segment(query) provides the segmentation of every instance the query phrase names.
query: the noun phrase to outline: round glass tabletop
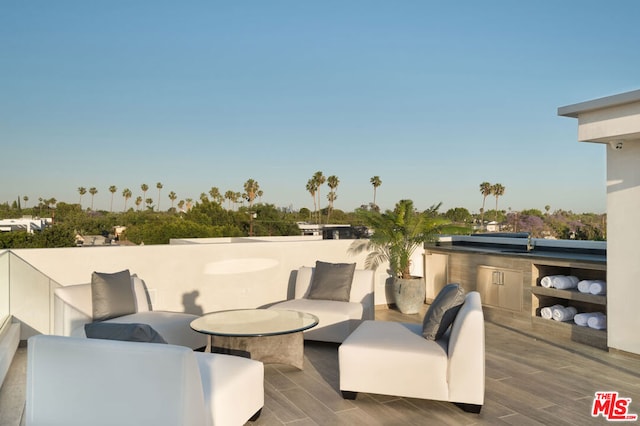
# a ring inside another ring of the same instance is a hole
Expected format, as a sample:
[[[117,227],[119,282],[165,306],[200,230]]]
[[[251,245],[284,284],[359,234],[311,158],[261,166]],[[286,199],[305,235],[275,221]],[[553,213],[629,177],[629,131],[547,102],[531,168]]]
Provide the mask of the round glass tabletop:
[[[289,310],[265,309],[238,309],[208,313],[190,323],[191,328],[199,332],[212,335],[236,337],[264,336],[285,334],[299,332],[316,326],[319,320],[316,316],[308,313]]]

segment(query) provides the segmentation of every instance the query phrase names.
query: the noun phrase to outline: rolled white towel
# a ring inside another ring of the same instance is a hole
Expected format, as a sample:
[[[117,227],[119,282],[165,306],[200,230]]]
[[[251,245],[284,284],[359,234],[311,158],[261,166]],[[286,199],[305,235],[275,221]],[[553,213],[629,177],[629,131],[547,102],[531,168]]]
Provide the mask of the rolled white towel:
[[[571,306],[564,308],[560,308],[553,311],[553,319],[557,321],[569,321],[573,319],[577,312],[576,308],[575,308]]]
[[[559,304],[555,305],[541,308],[541,309],[540,313],[542,318],[547,319],[552,319],[553,317],[553,311],[556,309],[563,308],[563,306]]]
[[[549,275],[551,276],[546,276],[541,279],[541,286],[547,288],[567,289],[576,288],[580,280],[576,276],[558,275]]]
[[[602,295],[606,294],[606,282],[601,280],[596,280],[590,285],[589,290],[590,294],[598,295]]]
[[[588,326],[588,321],[591,317],[599,315],[601,313],[593,312],[589,312],[587,313],[580,313],[575,315],[574,317],[574,321],[576,325],[581,326]]]
[[[606,329],[606,315],[602,314],[603,313],[598,313],[598,315],[591,316],[588,320],[588,326],[591,328],[601,330]]]
[[[577,287],[579,280],[576,276],[557,276],[551,281],[553,282],[552,286],[558,289],[572,289]]]
[[[589,293],[589,291],[590,285],[595,281],[593,280],[582,280],[578,283],[577,287],[578,291],[582,293]]]
[[[553,283],[553,278],[556,276],[546,276],[541,279],[541,286],[547,288],[551,288]]]

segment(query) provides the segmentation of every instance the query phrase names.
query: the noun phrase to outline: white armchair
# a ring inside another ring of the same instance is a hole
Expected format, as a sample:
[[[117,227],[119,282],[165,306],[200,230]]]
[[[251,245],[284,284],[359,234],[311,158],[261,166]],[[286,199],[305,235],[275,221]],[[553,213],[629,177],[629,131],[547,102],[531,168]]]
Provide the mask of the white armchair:
[[[31,426],[46,425],[119,425],[190,426],[243,425],[246,421],[257,419],[264,404],[264,368],[261,362],[236,356],[195,352],[185,347],[165,344],[130,342],[43,335],[36,335],[28,339],[27,366],[27,390],[25,415],[26,423]]]
[[[485,379],[485,348],[483,312],[479,292],[468,293],[450,329],[438,340],[427,340],[423,335],[423,325],[382,321],[366,321],[343,342],[339,349],[340,389],[346,399],[355,399],[358,392],[364,392],[453,402],[466,411],[479,413],[484,401]]]
[[[319,324],[315,327],[304,332],[304,339],[311,340],[341,343],[365,320],[373,320],[375,315],[374,296],[374,272],[370,270],[355,269],[349,296],[349,301],[321,300],[307,298],[310,289],[312,278],[315,268],[311,267],[300,267],[297,272],[294,299],[289,300],[271,305],[270,309],[285,309],[301,311],[316,315],[319,319]]]

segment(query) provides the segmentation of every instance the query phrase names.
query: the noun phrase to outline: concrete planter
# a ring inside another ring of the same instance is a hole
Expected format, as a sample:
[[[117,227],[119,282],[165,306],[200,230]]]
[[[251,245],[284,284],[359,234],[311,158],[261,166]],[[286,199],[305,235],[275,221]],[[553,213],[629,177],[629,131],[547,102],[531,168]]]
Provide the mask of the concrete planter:
[[[426,288],[424,279],[421,277],[413,277],[410,279],[395,278],[393,282],[393,290],[396,307],[404,314],[415,314],[419,313],[421,308],[425,301],[426,293]]]

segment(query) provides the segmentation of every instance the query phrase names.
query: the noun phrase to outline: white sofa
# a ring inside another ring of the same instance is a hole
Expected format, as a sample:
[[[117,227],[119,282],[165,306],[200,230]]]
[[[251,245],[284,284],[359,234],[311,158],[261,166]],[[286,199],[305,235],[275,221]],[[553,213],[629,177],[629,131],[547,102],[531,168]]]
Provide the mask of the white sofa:
[[[358,392],[381,394],[454,402],[464,410],[478,413],[484,402],[485,378],[485,356],[484,319],[479,292],[469,292],[451,327],[440,340],[426,340],[422,334],[422,324],[415,324],[379,321],[366,321],[347,338],[339,348],[339,364],[340,388],[345,398],[354,399]]]
[[[162,336],[167,343],[184,346],[194,349],[206,347],[207,341],[206,336],[191,329],[189,324],[199,316],[191,314],[178,312],[154,311],[148,302],[147,289],[141,279],[132,275],[132,284],[134,291],[136,303],[136,313],[114,318],[104,321],[114,323],[141,323],[149,325]],[[56,288],[54,292],[54,334],[64,336],[86,337],[84,325],[93,321],[91,283]]]
[[[298,269],[296,278],[294,299],[281,302],[271,305],[269,309],[285,309],[306,312],[316,315],[319,319],[319,325],[303,332],[305,340],[312,340],[338,343],[342,342],[365,320],[374,320],[374,272],[370,270],[355,269],[348,302],[342,301],[307,299],[313,274],[315,268],[305,266]]]
[[[130,342],[45,335],[37,335],[28,339],[26,408],[25,413],[26,424],[31,426],[46,425],[88,425],[221,426],[241,425],[258,417],[264,404],[264,365],[260,362],[236,356],[195,352],[183,346],[153,343]]]

